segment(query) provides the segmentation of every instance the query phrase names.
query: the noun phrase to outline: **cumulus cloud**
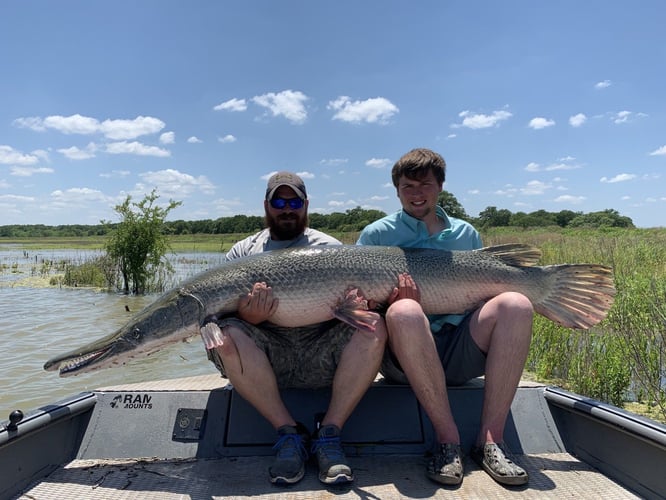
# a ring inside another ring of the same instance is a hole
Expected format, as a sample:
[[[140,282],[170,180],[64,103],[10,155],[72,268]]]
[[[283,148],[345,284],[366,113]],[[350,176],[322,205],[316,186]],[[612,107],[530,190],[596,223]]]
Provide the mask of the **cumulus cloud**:
[[[218,142],[223,143],[232,143],[237,141],[237,138],[234,136],[230,134],[228,134],[226,135],[218,138]]]
[[[214,111],[226,111],[239,112],[246,111],[247,107],[246,99],[233,98],[229,100],[214,106]]]
[[[197,191],[203,192],[205,194],[212,194],[215,190],[214,186],[205,175],[196,177],[173,169],[167,169],[158,171],[150,171],[139,175],[147,185],[157,188],[158,192],[165,196],[172,198],[181,197],[185,197]],[[140,184],[135,187],[139,192],[144,193],[151,190],[144,185]]]
[[[600,182],[605,183],[614,183],[628,181],[633,179],[636,178],[636,174],[629,174],[623,173],[615,176],[611,178],[605,177],[605,176],[600,179]]]
[[[595,89],[604,89],[610,87],[612,84],[613,83],[609,80],[602,80],[604,81],[597,82],[594,86]]]
[[[520,192],[525,195],[539,195],[544,193],[544,192],[552,187],[550,184],[545,183],[541,181],[533,180],[535,181],[529,181],[526,186],[520,189]]]
[[[307,118],[307,111],[305,105],[308,99],[306,95],[299,91],[286,90],[279,93],[269,93],[253,97],[252,101],[256,104],[267,109],[274,117],[281,116],[294,123],[299,124],[304,123]]]
[[[460,127],[464,127],[472,129],[481,129],[499,126],[501,122],[506,120],[513,116],[510,112],[503,110],[499,110],[495,111],[491,114],[476,113],[466,110],[459,113],[459,117],[463,118],[462,123],[453,125],[454,128]]]
[[[370,158],[372,159],[365,161],[365,165],[373,168],[377,168],[379,169],[384,168],[390,165],[392,161],[386,158]]]
[[[83,187],[85,188],[72,188],[65,190],[56,190],[51,193],[51,197],[54,201],[64,203],[79,203],[82,201],[99,201],[108,202],[112,201],[111,198],[105,195],[99,190]]]
[[[171,131],[163,133],[162,133],[159,138],[160,143],[165,144],[171,144],[175,143],[175,133]]]
[[[542,117],[536,117],[531,119],[528,125],[531,128],[537,130],[549,127],[555,125],[555,121],[553,120]]]
[[[572,170],[577,169],[582,167],[576,164],[567,163],[575,159],[572,157],[568,157],[566,158],[562,158],[560,162],[554,163],[544,166],[543,166],[535,162],[531,162],[523,169],[529,172],[551,171],[566,170]]]
[[[0,145],[0,164],[15,165],[33,165],[39,161],[39,156],[33,152],[33,154],[25,154],[12,148],[11,146],[5,145]]]
[[[133,154],[141,156],[169,157],[171,155],[170,151],[154,146],[150,146],[134,141],[132,142],[122,141],[107,144],[105,150],[107,153],[114,154]]]
[[[95,153],[97,150],[97,145],[91,142],[83,149],[73,146],[69,148],[58,149],[57,151],[62,154],[66,157],[72,160],[83,160],[95,157]]]
[[[115,120],[106,120],[100,124],[100,131],[108,138],[114,140],[122,140],[133,139],[143,135],[155,134],[164,128],[165,123],[157,118],[150,117],[139,116],[132,120],[119,119]]]
[[[571,126],[576,128],[581,126],[585,123],[587,119],[586,115],[582,113],[577,114],[569,117],[569,123]]]
[[[199,138],[195,136],[192,136],[187,139],[187,142],[193,144],[198,143],[202,143],[203,141],[199,139]]]
[[[362,101],[352,101],[350,97],[346,96],[341,96],[336,99],[328,102],[327,109],[334,111],[333,119],[353,123],[359,123],[363,122],[370,123],[387,124],[394,115],[399,112],[399,108],[385,98],[381,97],[372,98]]]
[[[10,168],[10,175],[21,177],[29,177],[38,174],[49,174],[54,172],[53,168],[45,167],[21,167],[15,166]]]
[[[162,121],[153,117],[138,116],[133,119],[115,119],[101,122],[94,118],[75,114],[68,116],[54,115],[43,118],[35,117],[19,118],[13,121],[14,125],[21,128],[29,128],[36,131],[43,131],[47,129],[52,129],[68,135],[74,134],[89,135],[100,133],[112,140],[134,139],[140,136],[159,132],[166,124]]]
[[[583,201],[587,198],[583,196],[563,195],[554,199],[554,201],[558,203],[579,204],[583,202]]]
[[[664,145],[648,154],[652,156],[659,155],[666,155],[666,145]]]

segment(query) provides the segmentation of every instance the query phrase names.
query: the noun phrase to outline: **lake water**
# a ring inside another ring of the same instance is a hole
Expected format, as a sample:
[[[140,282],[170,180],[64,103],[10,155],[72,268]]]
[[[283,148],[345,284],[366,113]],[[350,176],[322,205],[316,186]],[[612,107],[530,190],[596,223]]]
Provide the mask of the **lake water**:
[[[134,313],[156,299],[159,295],[136,297],[79,288],[43,287],[43,280],[37,280],[44,260],[69,260],[79,263],[94,256],[95,252],[67,250],[42,251],[26,254],[20,249],[0,244],[0,420],[7,420],[10,412],[17,408],[25,412],[77,393],[108,385],[216,373],[215,367],[207,359],[200,337],[193,337],[189,343],[174,344],[149,357],[133,361],[122,367],[105,369],[76,376],[61,378],[57,372],[47,372],[43,370],[44,361],[111,333],[128,321]],[[224,255],[216,252],[215,253],[179,254],[171,259],[176,271],[175,279],[179,281],[221,263]]]

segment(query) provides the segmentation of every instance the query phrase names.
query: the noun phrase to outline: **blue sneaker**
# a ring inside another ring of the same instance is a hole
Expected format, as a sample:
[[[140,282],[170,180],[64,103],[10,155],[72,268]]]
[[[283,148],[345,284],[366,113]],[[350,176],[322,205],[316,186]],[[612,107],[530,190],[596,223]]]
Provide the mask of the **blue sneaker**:
[[[312,453],[316,454],[319,470],[319,480],[325,484],[340,484],[352,482],[354,478],[352,470],[349,466],[341,445],[340,434],[340,430],[337,426],[331,425],[327,425],[320,428],[314,441],[312,447]]]
[[[278,429],[279,438],[273,448],[276,452],[276,457],[273,463],[269,469],[270,481],[274,484],[293,484],[299,481],[303,478],[305,470],[305,462],[308,457],[307,451],[303,443],[303,437],[295,426],[283,426]]]

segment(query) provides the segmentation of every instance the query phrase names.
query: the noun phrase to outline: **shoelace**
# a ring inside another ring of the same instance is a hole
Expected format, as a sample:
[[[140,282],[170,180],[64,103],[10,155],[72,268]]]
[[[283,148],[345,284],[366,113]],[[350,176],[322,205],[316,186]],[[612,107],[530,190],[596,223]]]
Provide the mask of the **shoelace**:
[[[340,437],[321,437],[314,441],[312,445],[312,453],[316,453],[320,449],[322,449],[328,458],[335,460],[343,458],[343,454],[341,448],[340,441]]]
[[[277,451],[278,458],[289,458],[298,454],[304,461],[307,456],[307,451],[303,444],[302,437],[298,434],[282,434],[276,443],[272,448]]]

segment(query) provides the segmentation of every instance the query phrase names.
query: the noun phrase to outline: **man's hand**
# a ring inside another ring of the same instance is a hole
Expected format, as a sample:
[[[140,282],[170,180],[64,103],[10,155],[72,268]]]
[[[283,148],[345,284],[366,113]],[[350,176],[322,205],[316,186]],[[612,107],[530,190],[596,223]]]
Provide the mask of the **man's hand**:
[[[398,286],[394,288],[388,300],[389,305],[401,299],[411,299],[420,303],[420,292],[412,277],[407,273],[403,273],[398,276]]]
[[[272,287],[267,286],[265,282],[260,282],[255,284],[250,292],[239,300],[238,309],[237,313],[239,318],[251,324],[255,325],[267,320],[274,314],[278,306],[278,299],[273,297]]]

